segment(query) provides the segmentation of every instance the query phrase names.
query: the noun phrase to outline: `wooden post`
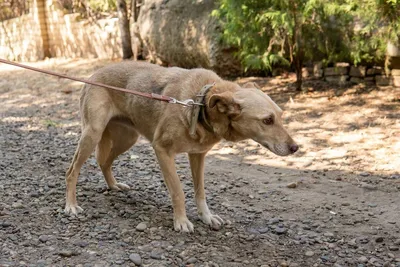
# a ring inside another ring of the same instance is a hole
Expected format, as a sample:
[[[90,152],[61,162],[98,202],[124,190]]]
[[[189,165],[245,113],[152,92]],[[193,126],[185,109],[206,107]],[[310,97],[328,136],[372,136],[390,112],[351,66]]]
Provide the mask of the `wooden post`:
[[[47,57],[51,57],[49,43],[49,37],[47,28],[46,9],[46,0],[33,0],[33,7],[32,9],[36,24],[37,23],[39,23],[40,33],[41,38],[42,42],[43,58],[40,59],[43,59]]]

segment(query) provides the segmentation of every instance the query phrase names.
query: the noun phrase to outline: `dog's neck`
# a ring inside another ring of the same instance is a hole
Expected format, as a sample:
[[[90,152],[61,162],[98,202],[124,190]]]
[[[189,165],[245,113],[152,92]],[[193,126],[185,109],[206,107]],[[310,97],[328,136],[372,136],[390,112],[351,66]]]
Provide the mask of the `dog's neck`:
[[[214,129],[210,122],[209,121],[208,115],[207,113],[207,109],[205,101],[204,100],[203,106],[201,106],[199,115],[198,120],[198,121],[208,132],[213,133],[214,133]]]

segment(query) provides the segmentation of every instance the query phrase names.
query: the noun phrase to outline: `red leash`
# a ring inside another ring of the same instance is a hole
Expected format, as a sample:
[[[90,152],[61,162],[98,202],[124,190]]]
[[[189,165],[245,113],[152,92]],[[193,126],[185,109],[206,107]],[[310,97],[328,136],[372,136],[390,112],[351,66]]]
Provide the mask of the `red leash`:
[[[10,61],[6,60],[0,58],[0,62],[7,64],[16,66],[22,68],[58,77],[76,81],[84,83],[102,87],[122,92],[140,96],[161,101],[176,104],[180,104],[186,106],[190,106],[195,104],[193,100],[189,99],[184,101],[179,101],[174,98],[168,96],[151,93],[145,93],[133,90],[130,90],[122,88],[99,83],[84,79],[73,77],[66,75],[47,70],[45,70],[25,65]]]

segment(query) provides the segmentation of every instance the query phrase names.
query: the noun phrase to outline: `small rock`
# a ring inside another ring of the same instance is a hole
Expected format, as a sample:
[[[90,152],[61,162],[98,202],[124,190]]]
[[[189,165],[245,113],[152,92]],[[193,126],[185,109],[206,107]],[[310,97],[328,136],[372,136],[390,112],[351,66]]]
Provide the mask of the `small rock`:
[[[281,234],[285,234],[287,231],[287,229],[283,227],[279,227],[279,226],[275,228],[275,232],[280,235]]]
[[[17,241],[18,240],[18,236],[14,234],[10,235],[9,234],[8,238],[13,241]]]
[[[45,235],[41,235],[40,237],[39,235],[39,241],[43,242],[44,243],[48,241],[49,239],[49,237]]]
[[[62,250],[58,252],[58,256],[59,255],[63,257],[70,257],[74,255],[75,253],[73,251],[67,250]]]
[[[276,224],[280,222],[280,219],[278,218],[271,218],[270,220],[269,218],[268,224]]]
[[[136,227],[136,230],[140,231],[141,232],[142,232],[147,229],[147,224],[143,222],[139,223]]]
[[[329,257],[325,255],[324,255],[319,258],[323,261],[321,262],[328,262],[329,261]]]
[[[364,183],[360,186],[365,189],[373,191],[371,190],[377,190],[377,186],[376,186],[369,184]]]
[[[305,255],[309,257],[312,257],[314,254],[314,252],[312,251],[306,251]]]
[[[384,238],[380,236],[379,238],[378,236],[375,240],[375,242],[379,243],[383,242]]]
[[[399,249],[399,247],[395,246],[389,246],[389,250],[392,251],[398,251]]]
[[[356,239],[351,239],[353,240],[350,240],[347,244],[352,247],[357,248],[358,247],[356,241]]]
[[[191,264],[193,264],[197,262],[197,259],[194,257],[189,258],[186,262],[186,263]]]
[[[370,176],[370,173],[366,172],[362,172],[358,175],[365,177]]]
[[[368,258],[364,256],[360,256],[362,257],[358,258],[358,262],[361,263],[367,263],[368,262]]]
[[[327,232],[323,234],[325,235],[323,236],[328,237],[334,237],[334,234],[330,232]]]
[[[295,182],[291,182],[293,183],[289,183],[287,186],[287,188],[296,188],[297,187],[297,183]]]
[[[89,243],[85,241],[81,240],[77,240],[79,241],[75,241],[74,244],[75,245],[83,248],[89,245]]]
[[[129,259],[137,266],[141,266],[142,264],[142,260],[139,254],[135,253],[133,253],[129,255]]]
[[[23,204],[20,202],[15,202],[12,204],[12,208],[16,209],[20,209],[24,208]]]
[[[398,239],[394,241],[395,246],[396,245],[400,245],[400,239]]]
[[[150,258],[154,259],[161,260],[162,258],[163,251],[161,249],[157,248],[156,248],[152,250],[150,254]]]
[[[9,222],[2,222],[1,226],[5,228],[7,227],[11,227],[9,226],[13,225]]]

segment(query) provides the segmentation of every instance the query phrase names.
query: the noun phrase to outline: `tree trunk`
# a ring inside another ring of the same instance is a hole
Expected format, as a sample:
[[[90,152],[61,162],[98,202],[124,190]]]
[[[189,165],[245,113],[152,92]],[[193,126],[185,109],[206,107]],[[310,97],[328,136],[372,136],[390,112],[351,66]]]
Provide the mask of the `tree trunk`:
[[[296,90],[301,92],[302,88],[302,69],[304,57],[304,52],[302,36],[302,25],[301,18],[297,13],[297,6],[293,5],[294,10],[293,11],[294,25],[293,40],[294,50],[293,48],[294,58],[294,63],[296,74]]]
[[[123,59],[128,59],[132,58],[133,54],[131,42],[131,38],[129,24],[126,1],[124,0],[117,0],[118,15],[119,21],[119,26],[121,34],[122,47],[123,55]]]
[[[295,66],[296,70],[296,91],[301,91],[302,89],[302,65],[301,60],[300,60],[296,58],[296,62]]]
[[[132,0],[132,12],[133,22],[137,22],[138,17],[139,13],[138,6],[138,0]]]

